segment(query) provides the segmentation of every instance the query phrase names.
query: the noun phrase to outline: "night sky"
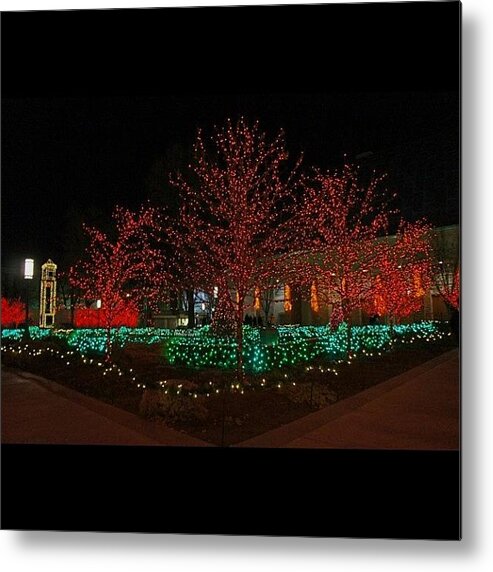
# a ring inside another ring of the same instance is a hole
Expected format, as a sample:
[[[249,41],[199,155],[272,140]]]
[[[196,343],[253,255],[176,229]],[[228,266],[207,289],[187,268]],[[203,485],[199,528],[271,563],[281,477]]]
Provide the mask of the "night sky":
[[[44,13],[44,26],[38,27],[40,14],[17,14],[18,19],[2,20],[3,50],[2,147],[2,270],[11,272],[24,257],[60,260],[63,244],[78,213],[85,220],[105,221],[116,203],[135,207],[152,195],[170,193],[162,164],[172,169],[191,146],[198,126],[210,131],[213,125],[243,115],[249,120],[257,119],[272,137],[281,128],[285,129],[287,146],[293,157],[304,151],[304,164],[326,168],[340,165],[345,153],[352,160],[369,151],[381,158],[377,166],[387,169],[396,164],[386,160],[389,152],[420,162],[421,141],[432,140],[436,153],[430,160],[449,164],[453,173],[451,194],[457,197],[457,207],[441,218],[432,212],[432,222],[438,224],[459,222],[459,112],[458,69],[450,40],[451,52],[439,53],[440,58],[447,57],[449,74],[431,67],[439,49],[431,37],[432,21],[419,40],[420,49],[405,51],[409,61],[420,65],[405,72],[357,65],[362,59],[360,47],[344,54],[354,64],[349,75],[340,55],[331,53],[329,37],[317,40],[317,60],[301,68],[293,50],[272,67],[265,59],[270,43],[262,53],[264,62],[257,69],[244,71],[247,77],[222,75],[222,81],[196,82],[186,54],[174,51],[173,70],[166,69],[167,60],[122,40],[122,27],[115,26],[115,44],[122,47],[112,67],[128,71],[127,49],[134,58],[146,54],[146,75],[140,65],[124,75],[108,79],[101,32],[88,52],[87,40],[83,50],[70,29],[63,27],[64,43],[57,38],[59,18],[74,22],[78,13]],[[85,13],[86,22],[130,22],[129,11]],[[145,11],[147,28],[136,26],[138,40],[146,36],[157,13],[164,23],[167,11]],[[34,34],[24,51],[13,50],[15,31],[26,33],[26,26]],[[61,53],[61,44],[70,56],[70,67],[50,56]],[[87,61],[93,62],[89,81],[81,82],[79,72],[86,70]],[[36,81],[36,65],[42,60],[44,67],[43,81]],[[429,187],[434,190],[444,184],[438,171]],[[35,37],[48,29],[55,34],[43,34],[44,41],[38,44]],[[218,56],[209,40],[207,55]],[[214,68],[226,66],[216,56]],[[175,21],[186,21],[182,10]]]

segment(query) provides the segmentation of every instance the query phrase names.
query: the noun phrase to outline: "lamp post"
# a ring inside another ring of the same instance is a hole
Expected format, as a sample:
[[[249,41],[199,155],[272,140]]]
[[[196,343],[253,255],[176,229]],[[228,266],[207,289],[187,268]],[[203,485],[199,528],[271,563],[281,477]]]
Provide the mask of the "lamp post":
[[[29,333],[29,288],[30,284],[29,280],[32,280],[34,275],[34,260],[26,257],[24,265],[24,275],[26,296],[25,313],[25,336],[28,340],[30,336]]]

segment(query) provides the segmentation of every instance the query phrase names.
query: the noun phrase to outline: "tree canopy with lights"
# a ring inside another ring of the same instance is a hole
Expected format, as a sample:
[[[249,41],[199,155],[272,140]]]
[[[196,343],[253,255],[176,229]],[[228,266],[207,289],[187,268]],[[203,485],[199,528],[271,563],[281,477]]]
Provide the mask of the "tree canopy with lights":
[[[113,214],[114,226],[114,238],[94,227],[84,226],[89,242],[84,255],[69,271],[69,282],[75,287],[79,288],[86,299],[101,302],[101,325],[108,330],[107,354],[111,351],[110,328],[121,323],[123,314],[127,312],[134,313],[138,304],[144,301],[148,304],[153,304],[163,292],[168,278],[164,265],[164,254],[158,243],[158,233],[160,226],[155,210],[149,207],[143,207],[136,213],[121,207],[116,207]]]
[[[387,234],[392,216],[397,212],[390,206],[393,197],[383,184],[384,177],[373,176],[368,182],[364,182],[356,167],[346,163],[341,170],[323,172],[318,169],[310,176],[304,178],[304,193],[298,221],[301,226],[299,230],[306,243],[306,270],[299,278],[304,278],[309,282],[312,308],[318,309],[322,305],[332,305],[331,323],[334,327],[344,321],[351,325],[351,312],[360,308],[371,295],[373,287],[371,276],[377,271],[381,257],[381,237]]]
[[[290,161],[282,130],[272,139],[262,131],[258,122],[250,124],[242,118],[236,122],[230,120],[207,136],[198,131],[190,164],[171,177],[178,192],[178,208],[174,213],[143,206],[137,214],[119,207],[114,211],[115,233],[113,239],[98,229],[85,227],[90,243],[83,258],[70,271],[70,284],[80,289],[86,299],[101,300],[103,325],[108,329],[120,322],[127,307],[134,309],[145,299],[149,305],[171,293],[187,292],[190,326],[194,326],[194,292],[203,292],[212,312],[212,333],[236,337],[238,379],[243,377],[243,325],[245,314],[250,308],[258,313],[263,309],[267,324],[275,293],[284,288],[284,312],[300,312],[300,295],[309,300],[316,323],[324,308],[332,307],[330,322],[334,328],[344,321],[348,324],[348,352],[350,348],[352,313],[362,309],[372,315],[385,315],[394,323],[420,309],[424,294],[431,282],[430,228],[424,223],[400,224],[396,237],[388,237],[389,231],[398,226],[399,214],[393,205],[395,195],[386,188],[385,176],[367,175],[346,161],[341,169],[325,171],[316,168],[306,175],[300,173],[300,160]],[[450,297],[453,306],[455,293]]]
[[[2,296],[1,303],[1,326],[11,326],[16,327],[24,321],[26,315],[25,308],[25,304],[19,299],[8,299]]]
[[[193,252],[194,276],[204,290],[211,292],[217,286],[218,298],[214,322],[224,322],[235,320],[238,352],[238,375],[242,377],[242,327],[247,294],[257,288],[261,290],[270,286],[273,276],[280,273],[285,254],[296,246],[292,222],[296,204],[295,191],[299,182],[298,171],[299,162],[290,167],[282,131],[271,141],[260,128],[258,122],[249,125],[243,118],[236,123],[228,120],[224,127],[215,129],[214,135],[206,138],[199,130],[194,147],[194,156],[188,173],[178,175],[174,181],[180,191],[180,208],[177,227],[174,237],[180,251]]]
[[[365,300],[366,309],[370,314],[387,315],[391,323],[399,323],[401,319],[419,311],[423,305],[423,298],[431,285],[432,274],[431,253],[431,227],[424,222],[420,221],[415,223],[402,223],[395,237],[389,237],[380,242],[380,257],[376,276],[372,277],[373,289],[371,297]]]
[[[460,284],[460,256],[459,252],[460,248],[458,237],[455,233],[449,233],[446,228],[444,232],[433,232],[433,281],[436,289],[449,308],[453,310],[459,310]]]

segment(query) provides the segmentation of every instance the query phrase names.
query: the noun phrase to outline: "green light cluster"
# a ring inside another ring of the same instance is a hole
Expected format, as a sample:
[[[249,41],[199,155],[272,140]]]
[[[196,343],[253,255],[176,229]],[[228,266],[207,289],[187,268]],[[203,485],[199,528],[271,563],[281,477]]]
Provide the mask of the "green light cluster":
[[[6,328],[1,330],[1,339],[7,341],[18,341],[22,339],[26,330],[23,328],[10,329]],[[44,339],[50,336],[51,330],[42,328],[35,326],[30,326],[29,329],[30,338],[34,340],[39,340]]]
[[[161,343],[166,340],[172,338],[183,340],[204,340],[214,340],[214,343],[232,344],[231,338],[218,338],[213,335],[208,325],[197,329],[185,329],[153,328],[149,327],[143,328],[132,328],[126,327],[112,328],[110,333],[113,346],[125,347],[129,343],[151,344]],[[83,328],[74,330],[53,330],[53,335],[67,340],[68,344],[83,353],[104,354],[107,340],[107,331],[102,328]],[[260,342],[259,330],[245,325],[245,340],[252,342],[255,341]]]
[[[244,346],[243,355],[246,373],[257,374],[305,363],[310,363],[319,358],[329,361],[345,359],[348,354],[348,333],[346,324],[342,324],[335,331],[326,326],[282,326],[277,328],[277,340],[269,345],[263,344],[259,329],[244,325]],[[122,347],[130,343],[156,344],[164,342],[164,355],[169,364],[199,369],[213,367],[229,370],[236,369],[236,342],[234,338],[214,336],[208,325],[194,330],[157,328],[116,328],[111,330],[112,344]],[[440,327],[440,322],[425,321],[391,327],[384,325],[352,326],[350,337],[350,352],[355,355],[389,350],[396,343],[412,343],[419,340],[430,341]],[[30,327],[31,339],[37,340],[52,337],[66,340],[68,345],[82,354],[104,354],[108,333],[102,329],[52,330]],[[2,333],[2,340],[21,341],[24,329],[4,329]]]
[[[121,327],[110,329],[111,342],[115,346],[124,347],[130,343],[137,343],[150,345],[163,342],[166,339],[173,336],[183,337],[187,338],[191,335],[199,335],[192,330],[159,328],[138,328]],[[82,353],[104,354],[107,340],[107,331],[102,328],[83,328],[74,330],[55,330],[52,335],[66,340],[69,346],[76,348]]]
[[[348,335],[346,323],[341,325],[335,332],[324,326],[280,327],[278,342],[271,345],[264,345],[254,339],[245,339],[243,353],[245,371],[249,373],[259,373],[310,362],[318,358],[333,361],[348,357]],[[236,365],[236,344],[234,339],[193,336],[187,338],[169,337],[164,344],[164,356],[170,364],[196,368],[218,367],[225,369],[234,369]],[[390,349],[394,343],[403,342],[407,343],[419,339],[429,341],[440,325],[436,322],[422,322],[392,327],[383,325],[359,326],[351,328],[350,344],[351,355],[366,354]]]
[[[357,354],[363,357],[378,355],[400,344],[411,344],[415,342],[432,342],[450,334],[442,322],[421,322],[413,324],[394,326],[354,326],[351,331],[352,351],[347,354],[347,326],[343,323],[336,332],[324,327],[305,326],[280,328],[278,340],[274,345],[262,345],[259,333],[253,328],[245,327],[245,336],[249,341],[244,348],[245,368],[252,375],[302,363],[306,364],[306,372],[317,371],[338,376],[338,365],[342,362],[352,363]],[[133,329],[128,328],[113,331],[114,335],[121,334],[121,339],[130,342],[138,339],[144,343],[157,343],[165,339],[165,353],[169,352],[170,363],[198,368],[215,367],[233,370],[236,366],[236,345],[234,339],[214,337],[209,329],[204,328],[191,331],[183,330],[155,330],[148,328]],[[114,375],[144,391],[147,386],[145,381],[139,381],[134,369],[124,370],[116,364],[82,352],[79,347],[69,350],[61,350],[55,347],[33,347],[28,344],[9,344],[1,347],[2,352],[17,357],[59,359],[68,366],[85,365],[99,369],[104,377]],[[71,336],[74,342],[84,340],[86,347],[99,347],[98,343],[105,341],[105,330],[44,330],[33,328],[33,338],[46,338],[50,335],[61,338]],[[199,394],[208,398],[225,390],[222,383],[210,381],[202,387],[188,389],[170,386],[166,380],[156,382],[167,393],[197,398]],[[260,390],[273,384],[269,380],[252,377],[248,385],[232,384],[225,391],[238,392]],[[279,388],[296,383],[289,374],[284,372],[282,378],[276,377],[273,383]],[[9,340],[22,335],[22,330],[4,330]],[[324,358],[318,365],[313,361],[317,358]]]

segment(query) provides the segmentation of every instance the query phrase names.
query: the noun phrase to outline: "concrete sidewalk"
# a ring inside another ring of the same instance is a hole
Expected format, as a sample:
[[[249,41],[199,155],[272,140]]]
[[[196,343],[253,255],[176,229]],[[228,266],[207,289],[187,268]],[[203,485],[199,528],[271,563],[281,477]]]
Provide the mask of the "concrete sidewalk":
[[[1,406],[2,416],[1,423],[2,443],[23,444],[75,444],[142,445],[204,446],[209,444],[157,423],[152,423],[127,412],[84,395],[46,379],[27,373],[2,368],[1,392],[2,402]]]
[[[245,447],[332,448],[425,450],[459,450],[460,433],[459,418],[460,410],[459,361],[458,350],[452,350],[411,370],[347,399],[281,427],[246,441],[236,446]]]

